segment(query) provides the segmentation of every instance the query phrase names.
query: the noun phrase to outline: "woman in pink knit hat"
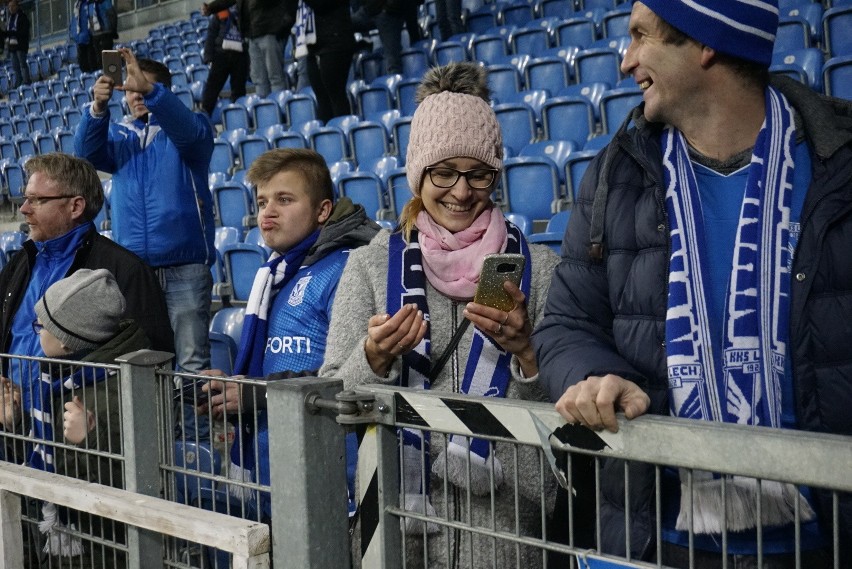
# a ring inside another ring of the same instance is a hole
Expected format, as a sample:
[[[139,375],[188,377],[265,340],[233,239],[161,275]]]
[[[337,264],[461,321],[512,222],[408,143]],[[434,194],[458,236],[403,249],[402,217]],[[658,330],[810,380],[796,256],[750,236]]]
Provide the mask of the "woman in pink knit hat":
[[[413,117],[407,156],[407,178],[414,197],[404,206],[396,231],[379,233],[369,245],[352,252],[337,289],[322,375],[342,378],[347,386],[376,383],[481,396],[547,400],[537,382],[538,368],[529,336],[543,309],[552,271],[559,260],[546,246],[528,245],[521,231],[507,221],[491,199],[503,167],[502,131],[488,100],[487,73],[479,65],[464,63],[434,69],[427,73],[418,90],[419,105]],[[551,493],[550,474],[541,475],[537,451],[522,447],[516,456],[512,447],[481,439],[402,429],[403,452],[402,492],[406,510],[435,517],[434,523],[405,518],[407,567],[542,567],[542,554],[530,548],[488,538],[464,529],[442,525],[446,520],[473,528],[492,528],[492,515],[497,531],[515,532],[517,522],[522,536],[541,536],[541,492]],[[514,304],[506,311],[472,302],[485,255],[512,252],[526,258],[520,287],[507,282],[503,285]],[[519,480],[516,506],[514,480]],[[428,560],[423,560],[425,538]]]

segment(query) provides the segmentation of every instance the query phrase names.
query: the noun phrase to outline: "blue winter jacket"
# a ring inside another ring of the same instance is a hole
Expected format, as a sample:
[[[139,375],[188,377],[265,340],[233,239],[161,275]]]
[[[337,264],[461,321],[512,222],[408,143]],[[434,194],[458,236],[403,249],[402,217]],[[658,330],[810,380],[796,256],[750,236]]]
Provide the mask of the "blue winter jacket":
[[[75,134],[75,152],[92,163],[98,170],[113,173],[111,203],[113,236],[117,242],[138,255],[153,267],[173,266],[194,263],[212,264],[215,257],[213,205],[208,183],[208,170],[213,147],[213,129],[205,115],[189,111],[179,99],[161,84],[157,83],[154,90],[143,99],[150,112],[148,122],[128,117],[120,124],[110,123],[109,114],[99,117],[93,116],[90,106],[86,107]]]
[[[568,387],[592,375],[616,374],[637,383],[651,398],[650,413],[668,415],[665,327],[670,249],[669,226],[665,208],[660,135],[663,125],[645,122],[641,106],[633,112],[636,128],[622,129],[589,166],[562,245],[562,260],[553,276],[543,319],[532,336],[540,367],[540,380],[555,402]],[[823,98],[794,81],[781,77],[773,79],[801,117],[812,160],[812,176],[801,218],[801,230],[792,272],[789,347],[791,356],[798,428],[852,436],[852,363],[849,340],[852,335],[852,102]],[[624,466],[619,460],[604,461],[601,490],[601,550],[618,555],[625,554],[625,499]],[[630,463],[631,545],[634,553],[651,559],[654,547],[654,473],[652,465]],[[838,526],[845,568],[852,545],[852,497],[841,493]],[[822,526],[828,533],[833,525],[830,492],[814,492]],[[603,245],[600,249],[590,247],[592,241]]]

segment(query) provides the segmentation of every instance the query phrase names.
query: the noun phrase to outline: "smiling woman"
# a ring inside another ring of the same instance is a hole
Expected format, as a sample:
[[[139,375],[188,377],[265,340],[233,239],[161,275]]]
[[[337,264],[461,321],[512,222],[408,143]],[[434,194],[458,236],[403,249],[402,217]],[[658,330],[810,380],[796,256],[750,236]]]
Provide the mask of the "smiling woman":
[[[503,165],[502,133],[489,101],[485,70],[476,64],[453,64],[427,72],[418,91],[419,104],[412,120],[406,173],[413,196],[403,209],[397,230],[378,234],[369,245],[352,252],[337,290],[322,375],[340,377],[347,387],[365,383],[383,383],[473,395],[533,399],[545,398],[537,384],[537,366],[530,341],[533,324],[540,318],[556,257],[547,247],[527,244],[520,230],[508,223],[490,198]],[[534,485],[537,458],[523,455],[517,460],[501,445],[473,445],[412,432],[403,444],[405,509],[433,514],[437,511],[455,520],[490,527],[496,511],[496,530],[515,532],[519,523],[521,535],[540,535],[539,489],[521,487],[520,506],[516,515],[514,493],[491,491],[490,476],[494,473],[494,489],[517,468],[521,480]],[[516,566],[517,549],[506,544],[496,546],[497,565],[473,553],[492,550],[492,541],[466,532],[429,535],[427,567],[450,554],[452,567],[542,567],[541,554],[520,546],[521,564]],[[510,252],[525,257],[525,269],[519,287],[506,281],[503,286],[515,304],[507,311],[472,302],[485,255]],[[406,521],[408,566],[419,566],[423,556],[422,525]],[[447,493],[445,483],[462,491]],[[431,481],[422,479],[423,472],[432,472]],[[424,458],[419,449],[431,447]]]

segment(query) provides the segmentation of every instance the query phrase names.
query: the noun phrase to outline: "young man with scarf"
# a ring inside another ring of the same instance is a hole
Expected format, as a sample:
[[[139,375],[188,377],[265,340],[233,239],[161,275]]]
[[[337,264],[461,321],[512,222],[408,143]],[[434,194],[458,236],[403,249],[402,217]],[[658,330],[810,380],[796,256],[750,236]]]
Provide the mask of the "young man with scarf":
[[[631,42],[621,67],[644,90],[644,102],[626,123],[588,169],[563,245],[563,258],[550,289],[545,318],[534,335],[542,378],[559,412],[570,422],[617,431],[616,410],[630,419],[649,413],[715,421],[852,435],[851,397],[852,365],[848,359],[852,257],[848,256],[852,223],[852,103],[824,98],[795,82],[767,76],[778,22],[777,2],[727,2],[720,0],[646,0],[634,3],[630,24]],[[764,560],[773,568],[792,562],[794,505],[800,505],[802,566],[821,567],[832,530],[830,493],[804,490],[804,500],[793,485],[763,483],[763,519],[755,519],[755,482],[732,476],[728,481],[728,551],[731,557],[756,555],[757,526],[762,526]],[[722,514],[716,503],[722,481],[699,472],[695,481],[695,567],[716,566],[720,563]],[[688,564],[686,522],[677,471],[663,476],[663,564],[683,567]],[[610,553],[625,554],[623,464],[603,468],[600,548]],[[635,465],[631,476],[631,542],[644,559],[654,555],[653,469]],[[841,494],[838,526],[843,557],[852,541],[852,502]]]
[[[274,252],[257,273],[247,305],[240,346],[234,368],[235,374],[272,380],[297,375],[316,375],[323,361],[332,307],[340,277],[351,249],[367,244],[380,228],[367,217],[362,206],[353,204],[347,197],[334,202],[333,184],[324,159],[315,151],[303,149],[276,149],[264,153],[253,162],[245,179],[257,189],[258,222],[264,241]],[[242,393],[239,384],[214,380],[202,389],[212,392],[208,405],[215,416],[224,412],[257,413],[257,433],[252,418],[242,421],[244,429],[233,449],[229,476],[269,484],[268,419],[266,413],[265,389],[254,388],[252,394]],[[267,520],[270,515],[269,496],[261,496],[262,517]],[[253,472],[258,464],[260,474]]]

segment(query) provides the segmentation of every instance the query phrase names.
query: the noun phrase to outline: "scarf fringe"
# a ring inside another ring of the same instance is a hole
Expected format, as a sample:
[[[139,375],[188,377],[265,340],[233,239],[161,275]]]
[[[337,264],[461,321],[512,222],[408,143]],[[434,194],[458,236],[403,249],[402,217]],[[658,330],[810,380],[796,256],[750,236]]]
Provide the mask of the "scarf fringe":
[[[493,467],[493,489],[497,489],[502,485],[504,478],[502,464],[491,451],[486,458],[470,451],[466,446],[451,441],[448,445],[446,451],[441,452],[432,464],[432,473],[440,478],[443,478],[446,464],[447,481],[462,489],[468,489],[476,496],[489,496],[492,488],[491,477]],[[468,464],[470,468],[470,484],[468,487]]]
[[[795,521],[795,501],[799,501],[800,521],[805,522],[813,520],[816,514],[794,484],[771,481],[761,481],[759,492],[756,478],[728,477],[726,485],[726,519],[727,531],[742,531],[755,528],[759,522],[764,527],[785,525]],[[721,490],[722,484],[721,478],[694,482],[692,503],[693,519],[693,531],[697,534],[722,534],[722,513],[723,507]],[[680,511],[675,528],[682,531],[689,531],[688,513],[690,508],[688,488],[682,483]],[[761,519],[757,520],[757,507],[758,491],[761,499]]]
[[[437,517],[436,511],[427,496],[420,494],[412,494],[406,493],[404,496],[404,506],[406,511],[416,513],[423,515],[425,505],[425,514],[429,517]],[[404,520],[404,530],[407,535],[422,535],[424,528],[424,522],[420,520],[406,517]],[[426,522],[426,534],[433,534],[437,533],[441,530],[438,525],[431,522]]]
[[[65,557],[80,556],[83,554],[83,547],[82,540],[77,536],[72,535],[63,530],[68,529],[73,530],[77,529],[73,523],[66,526],[60,521],[57,509],[54,503],[45,502],[42,508],[42,512],[43,520],[38,523],[38,528],[47,538],[43,551],[52,556],[61,556]]]
[[[253,482],[253,474],[251,470],[240,466],[231,461],[228,470],[228,478],[240,482]],[[254,490],[235,484],[228,484],[228,491],[230,495],[244,502],[250,501],[254,499]]]

